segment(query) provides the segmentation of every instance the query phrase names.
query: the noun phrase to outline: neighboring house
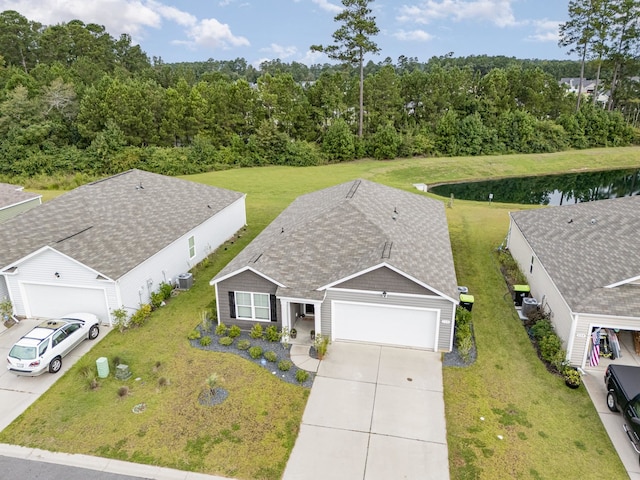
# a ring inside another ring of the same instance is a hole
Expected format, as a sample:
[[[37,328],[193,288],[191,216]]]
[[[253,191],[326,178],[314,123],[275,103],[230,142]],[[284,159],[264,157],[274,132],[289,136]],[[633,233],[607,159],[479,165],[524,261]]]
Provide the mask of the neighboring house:
[[[42,195],[23,191],[23,187],[2,183],[0,183],[0,223],[4,221],[41,204]]]
[[[426,197],[364,180],[356,180],[299,197],[286,209],[210,282],[216,289],[218,321],[248,329],[258,321],[291,329],[304,314],[306,322],[312,319],[315,332],[331,339],[394,345],[445,351],[451,350],[458,292],[447,224],[443,203]]]
[[[30,317],[54,317],[74,311],[84,311],[96,314],[104,322],[111,322],[113,310],[123,307],[130,313],[149,301],[151,293],[157,291],[161,282],[175,282],[176,276],[187,272],[246,224],[245,194],[138,170],[130,171],[82,186],[4,223],[0,232],[0,297],[7,296],[13,304],[15,315]]]
[[[580,78],[565,77],[560,79],[560,84],[565,86],[567,92],[577,94],[579,90],[583,96],[592,96],[596,88],[596,80],[582,79],[582,87],[580,90]],[[599,104],[604,105],[608,104],[610,91],[608,90],[599,92],[596,100]],[[602,79],[598,86],[600,90],[602,86]]]
[[[593,328],[601,327],[626,331],[640,331],[640,249],[637,244],[640,233],[640,195],[541,209],[512,212],[507,247],[527,277],[533,295],[550,314],[557,333],[563,340],[571,364],[577,366],[587,365]]]

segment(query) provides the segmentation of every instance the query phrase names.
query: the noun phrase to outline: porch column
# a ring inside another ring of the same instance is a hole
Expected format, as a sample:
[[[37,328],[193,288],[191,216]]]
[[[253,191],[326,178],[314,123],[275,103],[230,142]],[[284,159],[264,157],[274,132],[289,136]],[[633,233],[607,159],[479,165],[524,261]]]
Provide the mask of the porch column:
[[[315,303],[314,304],[314,328],[317,334],[320,333],[321,335],[325,335],[325,332],[322,332],[321,327],[321,319],[322,315],[321,308],[321,303],[317,302]]]
[[[282,322],[282,329],[286,328],[291,329],[290,312],[290,302],[287,300],[280,299],[281,310]]]

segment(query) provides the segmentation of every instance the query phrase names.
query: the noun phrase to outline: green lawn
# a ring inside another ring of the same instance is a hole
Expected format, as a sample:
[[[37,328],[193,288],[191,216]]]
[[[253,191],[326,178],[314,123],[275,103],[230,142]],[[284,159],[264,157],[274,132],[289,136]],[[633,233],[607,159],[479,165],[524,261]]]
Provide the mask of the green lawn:
[[[248,227],[239,240],[216,253],[208,266],[196,270],[194,287],[157,312],[143,328],[121,334],[113,332],[14,423],[0,434],[0,441],[70,452],[93,454],[241,478],[279,478],[292,447],[308,393],[306,389],[282,383],[246,361],[190,348],[185,338],[214,294],[206,282],[298,195],[357,178],[364,178],[413,191],[412,183],[432,184],[440,181],[633,167],[640,167],[640,148],[632,147],[537,155],[361,161],[318,167],[272,167],[230,170],[185,177],[190,179],[247,193]],[[584,389],[568,390],[559,379],[549,374],[537,358],[513,310],[492,252],[506,237],[509,211],[523,207],[458,201],[447,211],[459,283],[469,286],[476,298],[474,321],[479,360],[470,368],[445,368],[444,376],[451,479],[483,478],[594,478],[594,472],[621,479],[626,475]],[[116,393],[120,383],[109,378],[97,391],[89,391],[83,371],[102,355],[125,358],[141,381],[130,380],[131,395],[121,400]],[[207,376],[214,371],[224,376],[231,397],[219,408],[200,407],[196,400]],[[131,408],[144,401],[148,409],[141,415],[131,414]],[[159,387],[160,376],[170,380],[169,386]]]

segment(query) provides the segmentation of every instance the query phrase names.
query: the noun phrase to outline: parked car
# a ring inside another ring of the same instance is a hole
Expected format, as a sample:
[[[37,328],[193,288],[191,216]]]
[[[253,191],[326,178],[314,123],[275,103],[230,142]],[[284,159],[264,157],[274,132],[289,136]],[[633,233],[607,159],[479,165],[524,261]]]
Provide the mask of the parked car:
[[[69,353],[85,339],[93,340],[99,336],[99,320],[95,315],[88,313],[73,313],[58,319],[46,320],[34,328],[14,344],[7,357],[8,365],[8,370],[18,375],[35,376],[42,374],[47,370],[51,373],[56,373],[62,368],[62,358]]]
[[[607,390],[607,406],[612,412],[620,411],[625,421],[623,427],[635,451],[640,454],[640,367],[623,365],[609,365],[606,371],[604,380]]]

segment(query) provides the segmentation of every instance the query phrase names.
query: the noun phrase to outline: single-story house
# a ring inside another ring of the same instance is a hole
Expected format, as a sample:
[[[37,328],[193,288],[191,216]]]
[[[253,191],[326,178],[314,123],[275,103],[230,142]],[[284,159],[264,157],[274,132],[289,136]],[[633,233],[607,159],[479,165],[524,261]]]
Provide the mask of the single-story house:
[[[355,180],[298,197],[234,259],[211,280],[216,292],[218,321],[248,329],[257,323],[274,324],[283,329],[296,328],[301,319],[311,323],[315,333],[329,339],[413,347],[439,351],[451,351],[458,292],[447,223],[443,203],[415,193],[411,193],[365,180]]]
[[[19,214],[37,206],[41,205],[41,201],[42,195],[24,191],[23,187],[4,183],[0,183],[0,223]]]
[[[507,247],[527,278],[533,295],[550,315],[557,333],[564,342],[568,358],[572,365],[584,367],[588,362],[592,331],[598,327],[628,331],[640,331],[640,249],[637,244],[640,233],[640,195],[540,209],[511,212]]]
[[[245,194],[134,169],[108,178],[84,185],[5,222],[0,230],[0,296],[13,302],[14,315],[28,317],[54,317],[74,311],[84,311],[96,314],[105,323],[111,323],[113,310],[123,308],[132,313],[149,300],[162,282],[173,283],[182,273],[189,280],[187,272],[246,224]]]

